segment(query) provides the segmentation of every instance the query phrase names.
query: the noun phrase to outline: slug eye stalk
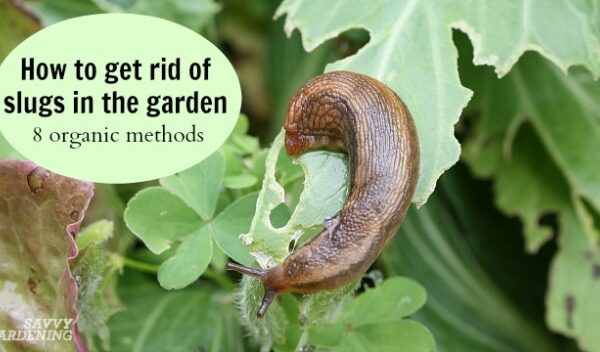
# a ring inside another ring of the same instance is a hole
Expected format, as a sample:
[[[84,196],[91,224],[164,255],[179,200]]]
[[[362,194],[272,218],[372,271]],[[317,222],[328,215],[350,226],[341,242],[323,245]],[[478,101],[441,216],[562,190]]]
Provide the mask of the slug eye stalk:
[[[266,279],[267,270],[263,269],[258,269],[252,268],[229,262],[231,263],[227,263],[226,268],[228,270],[234,271],[254,277],[259,279],[263,284],[265,291],[261,305],[257,312],[257,317],[262,318],[266,312],[268,308],[276,296],[275,290],[268,288],[264,283],[265,277]]]

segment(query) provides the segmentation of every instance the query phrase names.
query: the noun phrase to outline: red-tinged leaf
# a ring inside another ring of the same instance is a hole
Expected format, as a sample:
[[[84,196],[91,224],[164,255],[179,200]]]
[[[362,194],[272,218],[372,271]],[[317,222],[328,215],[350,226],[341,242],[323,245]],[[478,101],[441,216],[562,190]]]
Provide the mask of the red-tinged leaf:
[[[47,339],[1,341],[5,351],[21,350],[34,351],[88,351],[76,327],[78,316],[76,302],[78,293],[76,280],[70,272],[69,263],[77,254],[77,248],[73,238],[78,231],[85,211],[93,194],[93,184],[68,178],[54,174],[29,162],[9,160],[0,161],[0,333],[4,332],[5,337],[10,337],[10,331],[32,331],[39,335],[39,329],[35,329],[35,319],[74,319],[67,330],[56,329],[64,338],[52,341]]]

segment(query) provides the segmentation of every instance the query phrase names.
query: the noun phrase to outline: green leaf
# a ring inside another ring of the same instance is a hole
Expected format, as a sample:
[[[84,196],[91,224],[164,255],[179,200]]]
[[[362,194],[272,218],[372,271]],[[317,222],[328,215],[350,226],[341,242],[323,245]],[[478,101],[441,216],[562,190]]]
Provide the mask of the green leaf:
[[[263,318],[259,319],[256,316],[257,307],[260,305],[264,292],[264,288],[260,281],[247,276],[243,276],[241,281],[239,294],[237,298],[237,304],[239,311],[241,321],[251,337],[261,345],[263,349],[268,350],[274,345],[281,345],[286,344],[287,333],[290,323],[283,308],[280,303],[276,300],[270,305],[269,309]]]
[[[240,237],[261,267],[265,268],[273,266],[283,260],[289,253],[290,243],[298,240],[302,233],[313,227],[321,225],[324,218],[334,215],[340,208],[346,195],[346,188],[347,170],[345,164],[345,157],[341,154],[321,151],[308,153],[301,156],[298,160],[306,173],[303,193],[289,221],[284,227],[275,228],[270,221],[270,215],[274,208],[284,202],[284,189],[277,181],[275,175],[275,167],[283,144],[284,134],[280,133],[273,143],[266,161],[267,168],[262,188],[257,201],[257,211],[253,219],[249,232]]]
[[[487,142],[485,147],[479,151],[475,145],[470,145],[465,151],[465,156],[475,169],[480,169],[482,164],[486,166],[490,159],[497,160],[495,165],[484,172],[479,170],[479,175],[489,177],[494,175],[496,180],[494,187],[497,195],[496,200],[498,207],[509,214],[515,214],[522,217],[524,225],[524,233],[526,237],[526,247],[529,252],[535,252],[552,236],[552,227],[538,223],[542,215],[560,209],[566,201],[568,203],[570,198],[567,184],[560,175],[560,170],[553,164],[531,127],[527,125],[522,127],[515,137],[511,149],[511,154],[509,158],[503,157],[501,138],[495,138]]]
[[[211,259],[213,250],[211,233],[212,229],[210,225],[205,225],[194,233],[180,244],[174,256],[163,262],[158,271],[158,279],[161,286],[167,289],[179,289],[185,287],[198,279],[208,266]]]
[[[238,153],[242,154],[250,154],[254,153],[259,150],[260,146],[257,138],[247,135],[233,134],[228,141],[229,145],[234,147]]]
[[[194,30],[198,30],[202,28],[212,21],[215,14],[220,10],[220,6],[212,0],[200,0],[196,1],[176,0],[137,0],[131,7],[123,9],[127,12],[145,15],[160,17],[180,24]],[[95,0],[96,3],[101,3],[106,1]]]
[[[29,162],[17,161],[0,161],[0,256],[2,260],[0,271],[0,330],[7,335],[9,330],[26,330],[26,320],[50,318],[59,319],[76,319],[78,313],[76,307],[77,287],[68,265],[78,251],[73,238],[79,229],[85,211],[93,194],[93,184],[75,180],[51,173]],[[72,340],[62,340],[2,341],[3,350],[15,351],[23,350],[34,351],[85,351],[85,345],[73,322],[68,326],[74,336]]]
[[[180,24],[194,30],[199,30],[207,25],[221,7],[212,0],[203,0],[191,2],[180,0],[168,0],[164,1],[154,0],[137,0],[133,1],[121,0],[81,0],[74,3],[68,0],[43,0],[39,1],[27,0],[26,4],[42,21],[45,26],[74,17],[106,12],[111,13],[119,13],[123,12],[160,17]]]
[[[372,350],[386,352],[431,352],[435,351],[435,344],[432,336],[424,326],[417,322],[413,321],[395,321],[391,322],[364,325],[356,328],[352,328],[342,340],[340,344],[335,350],[344,352],[361,351],[370,351]]]
[[[356,54],[327,66],[326,70],[349,70],[370,75],[388,84],[407,104],[415,120],[420,140],[421,162],[420,176],[414,202],[421,206],[433,191],[437,180],[441,174],[458,160],[460,149],[452,128],[472,94],[460,84],[456,65],[457,51],[452,41],[452,28],[457,28],[467,33],[473,42],[476,64],[494,65],[499,74],[506,74],[525,50],[536,50],[549,58],[565,70],[573,64],[583,64],[598,77],[600,73],[600,41],[593,14],[594,8],[591,3],[560,1],[549,2],[541,0],[523,2],[516,5],[510,2],[473,2],[467,0],[439,3],[430,0],[422,1],[415,0],[403,1],[381,0],[376,2],[348,0],[338,1],[327,17],[323,18],[322,9],[305,0],[285,0],[277,10],[276,17],[286,14],[285,30],[289,36],[297,27],[302,34],[305,50],[310,51],[327,40],[351,28],[363,28],[369,31],[370,41]]]
[[[585,212],[578,210],[582,199],[588,203],[592,212],[600,211],[600,156],[592,150],[600,150],[600,115],[597,103],[600,92],[600,84],[590,81],[590,75],[575,69],[567,76],[536,56],[526,55],[506,78],[499,82],[490,79],[490,72],[481,72],[479,82],[469,75],[473,86],[484,87],[475,102],[485,110],[477,124],[474,135],[468,140],[465,156],[472,168],[481,176],[496,177],[495,189],[498,205],[503,211],[520,216],[523,221],[528,250],[534,252],[552,235],[553,229],[539,220],[546,214],[556,214],[560,225],[558,234],[561,247],[553,262],[546,304],[548,325],[555,330],[577,339],[580,345],[589,350],[600,349],[597,336],[587,330],[600,322],[581,317],[600,303],[599,296],[587,295],[594,290],[591,274],[599,236],[597,232],[589,230],[589,216],[574,216]],[[506,106],[501,112],[487,113],[489,106],[502,104]],[[506,95],[511,90],[517,93],[516,100],[510,100],[513,93]],[[579,304],[580,310],[574,309],[571,304]],[[490,122],[496,118],[503,123]],[[591,259],[585,261],[586,252]]]
[[[25,158],[19,153],[8,143],[4,137],[4,136],[0,135],[0,159],[11,159],[24,160]]]
[[[94,343],[91,337],[98,336],[104,349],[110,347],[110,335],[107,323],[108,319],[122,308],[115,291],[116,285],[117,273],[120,268],[119,264],[101,247],[94,243],[89,243],[78,255],[72,263],[72,270],[78,286],[78,300],[77,305],[80,319],[78,323],[79,331],[88,337],[88,343],[91,347]]]
[[[550,272],[549,288],[547,296],[547,310],[546,317],[549,327],[553,330],[567,335],[576,339],[581,349],[588,351],[600,351],[600,336],[597,331],[600,323],[600,246],[590,247],[588,238],[598,236],[597,231],[591,225],[590,216],[580,203],[576,203],[573,209],[563,211],[560,220],[561,239],[559,251],[553,261]]]
[[[386,280],[374,289],[370,289],[353,300],[349,308],[352,313],[348,322],[354,327],[365,325],[399,320],[414,313],[424,305],[427,297],[425,289],[414,281],[407,278],[395,277]]]
[[[93,336],[98,336],[104,350],[110,347],[110,336],[107,322],[110,317],[122,308],[116,293],[117,272],[121,269],[121,263],[109,254],[106,248],[106,241],[113,236],[114,227],[112,221],[100,220],[85,227],[77,237],[76,242],[79,252],[71,265],[72,270],[78,286],[78,297],[77,306],[80,318],[78,325],[79,331],[86,336],[88,344],[93,351],[95,346]]]
[[[189,235],[196,230],[202,225],[202,221],[194,211],[189,207],[178,197],[161,187],[149,187],[137,193],[129,202],[124,214],[126,224],[133,233],[142,240],[147,247],[153,252],[158,254],[170,248],[173,242],[184,237]]]
[[[86,248],[91,244],[99,245],[108,239],[113,236],[114,226],[114,222],[107,220],[100,220],[96,222],[87,226],[81,231],[77,237],[76,242],[78,249],[82,250]]]
[[[248,133],[249,127],[249,123],[248,118],[245,114],[241,113],[232,132],[232,136],[234,134],[241,135],[245,135]]]
[[[414,319],[428,327],[436,338],[439,352],[470,351],[488,351],[492,352],[511,351],[564,351],[562,343],[547,331],[536,308],[543,297],[546,265],[524,254],[514,225],[495,212],[489,196],[484,196],[486,188],[472,181],[466,172],[459,173],[456,168],[442,176],[438,190],[422,208],[410,210],[394,241],[390,243],[381,257],[386,273],[411,277],[424,286],[428,295],[426,305],[414,315]],[[492,259],[496,259],[497,268],[491,276]],[[512,247],[506,248],[508,242],[513,242]],[[499,277],[507,279],[500,283]]]
[[[235,309],[224,294],[206,286],[168,292],[163,290],[152,277],[137,272],[125,271],[118,286],[118,292],[126,309],[113,316],[109,322],[111,337],[111,351],[145,352],[162,351],[184,352],[193,351],[222,351],[241,352],[245,350],[242,331],[235,314]]]
[[[224,159],[221,152],[217,151],[203,161],[188,169],[174,175],[161,179],[160,184],[165,188],[183,200],[188,205],[197,212],[204,221],[212,219],[215,211],[220,190],[222,185],[224,173]]]
[[[96,5],[92,0],[82,0],[75,2],[68,0],[43,0],[39,1],[29,0],[24,3],[40,20],[42,25],[45,27],[60,21],[75,17],[101,13],[102,9]]]
[[[258,181],[255,175],[248,174],[242,174],[238,175],[225,177],[223,181],[223,185],[227,188],[232,189],[242,189],[251,187],[255,185]]]
[[[40,25],[37,19],[25,11],[15,2],[5,0],[5,1],[0,2],[0,11],[3,15],[0,18],[0,33],[3,33],[0,37],[0,62],[18,45],[24,40],[39,29]]]
[[[426,298],[425,290],[418,284],[411,279],[400,277],[394,277],[384,281],[381,285],[372,288],[352,299],[348,298],[348,293],[352,292],[355,284],[345,288],[345,293],[340,290],[326,291],[320,294],[333,296],[338,295],[337,301],[344,299],[342,304],[325,305],[317,303],[301,305],[301,319],[304,323],[302,329],[309,329],[308,344],[324,347],[333,347],[337,351],[369,350],[386,351],[402,350],[399,346],[403,346],[408,351],[434,351],[433,336],[420,324],[402,319],[418,310],[425,304]],[[314,294],[307,301],[318,299]],[[395,335],[390,332],[396,330]],[[336,302],[332,299],[329,303]]]
[[[247,248],[239,239],[239,235],[248,231],[251,222],[255,212],[258,193],[253,193],[238,199],[217,216],[212,225],[212,231],[213,237],[219,247],[231,258],[239,263],[248,266],[252,265],[254,261]]]

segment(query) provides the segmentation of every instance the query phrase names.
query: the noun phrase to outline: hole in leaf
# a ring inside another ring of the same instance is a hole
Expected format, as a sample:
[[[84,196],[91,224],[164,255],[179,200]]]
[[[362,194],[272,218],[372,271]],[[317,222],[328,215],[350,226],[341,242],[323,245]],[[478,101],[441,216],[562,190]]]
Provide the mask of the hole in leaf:
[[[288,207],[285,203],[281,203],[271,211],[270,218],[271,224],[276,228],[280,228],[286,225],[290,218],[291,213]]]
[[[550,228],[552,231],[552,238],[555,238],[558,231],[558,221],[556,213],[545,213],[538,217],[538,225]]]
[[[345,58],[351,56],[355,54],[370,41],[370,36],[368,31],[364,29],[352,29],[342,33],[335,39],[334,46],[335,51],[337,55],[341,58]]]

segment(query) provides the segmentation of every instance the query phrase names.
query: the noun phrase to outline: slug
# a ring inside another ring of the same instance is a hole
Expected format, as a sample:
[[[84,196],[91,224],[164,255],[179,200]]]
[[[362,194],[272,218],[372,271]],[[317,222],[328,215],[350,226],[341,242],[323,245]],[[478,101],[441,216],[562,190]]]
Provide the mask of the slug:
[[[344,286],[361,277],[375,261],[385,246],[395,234],[403,221],[415,191],[419,169],[419,145],[416,130],[410,112],[400,98],[382,82],[364,75],[345,71],[335,71],[317,76],[298,90],[290,101],[284,124],[286,152],[294,158],[308,150],[316,149],[345,150],[349,154],[350,184],[348,196],[340,212],[331,218],[325,219],[322,231],[286,258],[281,264],[269,269],[253,269],[229,262],[226,268],[261,279],[265,289],[264,297],[256,316],[262,317],[275,297],[282,292],[309,294]]]

